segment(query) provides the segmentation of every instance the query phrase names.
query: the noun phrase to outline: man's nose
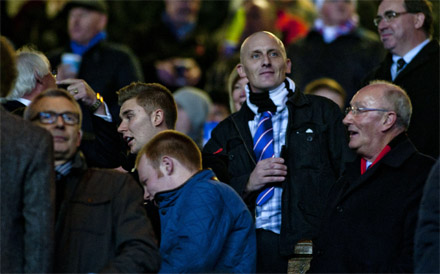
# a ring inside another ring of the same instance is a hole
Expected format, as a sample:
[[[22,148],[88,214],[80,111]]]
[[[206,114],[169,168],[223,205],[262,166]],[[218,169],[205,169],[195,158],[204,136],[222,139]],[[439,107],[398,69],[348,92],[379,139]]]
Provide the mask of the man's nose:
[[[55,121],[55,125],[58,127],[62,127],[61,128],[65,127],[65,122],[62,116],[60,115],[58,115]]]
[[[270,59],[268,55],[263,55],[263,65],[270,65],[271,63]]]
[[[348,125],[351,124],[352,119],[353,115],[351,111],[347,113],[342,122],[343,122],[344,125]]]
[[[126,127],[125,122],[121,122],[118,128],[117,129],[118,132],[121,133],[126,130]]]
[[[389,26],[389,22],[388,22],[383,18],[382,18],[377,26],[379,32],[385,29]]]

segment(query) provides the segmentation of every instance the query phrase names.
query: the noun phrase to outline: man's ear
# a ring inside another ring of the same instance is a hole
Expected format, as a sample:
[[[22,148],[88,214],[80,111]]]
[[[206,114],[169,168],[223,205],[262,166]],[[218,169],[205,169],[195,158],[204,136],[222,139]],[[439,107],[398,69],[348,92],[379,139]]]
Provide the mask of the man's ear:
[[[386,131],[393,127],[397,120],[397,114],[394,112],[389,112],[385,114],[382,127],[384,132],[385,131]]]
[[[156,127],[160,126],[163,122],[164,124],[164,111],[161,109],[157,109],[151,113],[151,120],[152,124]]]
[[[36,80],[36,84],[37,83],[41,84],[43,80],[35,71],[34,76]]]
[[[100,14],[100,17],[98,21],[98,27],[101,31],[105,29],[108,22],[108,16],[104,14]]]
[[[286,74],[292,73],[291,72],[291,61],[288,57],[286,60]]]
[[[174,168],[175,168],[173,159],[170,157],[165,155],[165,156],[162,157],[160,165],[160,169],[163,174],[170,176],[174,172]]]
[[[80,129],[79,131],[78,129],[78,138],[76,146],[78,147],[80,146],[83,133],[84,132]]]
[[[425,20],[425,14],[424,14],[421,12],[415,14],[414,22],[414,26],[417,30],[418,29],[422,28]]]

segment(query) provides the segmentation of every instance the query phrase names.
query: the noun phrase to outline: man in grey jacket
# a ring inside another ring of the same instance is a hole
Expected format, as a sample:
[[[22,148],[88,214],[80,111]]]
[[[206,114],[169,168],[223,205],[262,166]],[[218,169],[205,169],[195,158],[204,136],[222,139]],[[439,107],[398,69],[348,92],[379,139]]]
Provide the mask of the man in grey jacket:
[[[0,105],[0,138],[1,142],[0,157],[1,174],[0,179],[1,223],[0,238],[1,246],[0,273],[47,273],[52,271],[54,208],[54,187],[52,141],[49,132],[37,127],[17,116],[9,113]],[[15,55],[13,49],[2,35],[0,48],[1,52],[1,82],[0,97],[7,96],[16,78]]]

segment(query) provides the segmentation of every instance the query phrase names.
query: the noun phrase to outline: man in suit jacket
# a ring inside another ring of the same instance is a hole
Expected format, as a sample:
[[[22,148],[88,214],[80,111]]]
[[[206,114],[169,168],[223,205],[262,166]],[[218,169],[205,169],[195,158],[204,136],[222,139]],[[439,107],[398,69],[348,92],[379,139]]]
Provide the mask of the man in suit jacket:
[[[1,174],[0,179],[1,222],[0,235],[1,248],[0,273],[48,273],[52,272],[54,212],[54,188],[52,139],[49,133],[14,115],[9,113],[0,105],[0,138],[1,142],[0,157]],[[1,40],[1,83],[0,96],[5,97],[10,90],[17,73],[15,67],[15,52],[2,35]]]
[[[439,154],[439,112],[440,92],[439,73],[439,42],[431,39],[433,20],[430,1],[425,0],[384,0],[380,3],[375,23],[385,48],[390,52],[378,68],[369,75],[366,80],[373,80],[378,79],[391,81],[406,90],[413,104],[414,113],[408,135],[421,152],[437,158]],[[400,61],[402,58],[405,62]]]
[[[121,272],[132,273],[158,272],[160,263],[159,253],[152,238],[151,225],[143,209],[142,190],[129,175],[112,170],[88,168],[78,148],[81,140],[81,132],[80,127],[82,115],[80,107],[73,96],[63,89],[50,89],[37,96],[25,111],[25,118],[32,121],[37,125],[50,131],[53,137],[57,189],[56,196],[55,251],[54,272],[73,273],[117,273]]]
[[[357,159],[347,164],[343,175],[329,193],[326,210],[318,238],[314,242],[315,248],[310,270],[313,273],[377,273],[390,272],[409,273],[413,271],[413,257],[414,237],[419,205],[422,196],[423,186],[435,160],[418,152],[405,133],[410,121],[411,113],[411,102],[404,90],[393,84],[383,81],[374,83],[361,89],[353,98],[343,121],[348,128],[350,138],[349,147],[357,152]]]

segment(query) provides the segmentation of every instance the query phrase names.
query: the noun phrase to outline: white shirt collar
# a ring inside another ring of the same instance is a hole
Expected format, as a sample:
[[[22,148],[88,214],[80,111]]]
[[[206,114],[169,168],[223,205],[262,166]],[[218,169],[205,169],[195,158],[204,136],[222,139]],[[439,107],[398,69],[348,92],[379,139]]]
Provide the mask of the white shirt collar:
[[[23,98],[18,98],[14,99],[14,100],[18,101],[27,106],[29,106],[31,102],[30,100]]]
[[[430,41],[431,40],[427,39],[415,47],[403,56],[393,55],[393,62],[395,63],[401,58],[403,58],[406,63],[409,64],[416,55],[422,50],[424,46],[430,42]]]

